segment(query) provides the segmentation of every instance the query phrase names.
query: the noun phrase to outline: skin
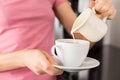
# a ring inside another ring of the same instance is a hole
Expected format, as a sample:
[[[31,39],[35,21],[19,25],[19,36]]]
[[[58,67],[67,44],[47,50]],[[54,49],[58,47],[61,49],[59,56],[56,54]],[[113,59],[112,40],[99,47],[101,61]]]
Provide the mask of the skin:
[[[27,67],[36,74],[39,75],[44,74],[48,73],[46,74],[55,75],[59,75],[63,73],[63,71],[54,67],[53,65],[57,64],[53,59],[46,51],[36,49],[33,49],[29,50],[22,50],[10,53],[0,54],[0,71],[6,71],[20,68],[25,67]],[[68,32],[69,33],[70,33],[72,26],[72,25],[74,22],[76,18],[76,16],[70,6],[68,2],[67,1],[54,8],[54,11],[56,15],[65,28]],[[102,19],[106,16],[109,18],[107,19],[113,19],[116,13],[116,11],[110,0],[98,0],[94,1],[90,1],[90,7],[92,8],[94,5],[97,12],[97,16]],[[79,34],[75,34],[75,38],[87,40],[83,36]],[[94,43],[91,43],[91,45],[92,47]]]
[[[102,19],[107,16],[108,18],[108,19],[112,20],[110,19],[113,19],[116,14],[116,10],[114,6],[112,4],[111,0],[91,0],[89,6],[91,8],[95,6],[95,9],[97,13],[96,15],[100,18]]]

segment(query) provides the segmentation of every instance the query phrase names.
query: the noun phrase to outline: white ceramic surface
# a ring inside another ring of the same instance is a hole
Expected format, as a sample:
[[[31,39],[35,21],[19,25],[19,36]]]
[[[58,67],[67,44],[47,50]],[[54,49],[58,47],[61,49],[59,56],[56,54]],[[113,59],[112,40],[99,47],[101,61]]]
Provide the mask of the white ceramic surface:
[[[87,41],[81,40],[74,39],[76,40],[72,39],[59,39],[55,41],[55,45],[53,46],[51,51],[52,51],[53,56],[60,60],[63,64],[65,66],[74,66],[72,67],[77,66],[81,65],[82,61],[83,62],[87,55],[89,50],[89,45],[91,44]],[[56,49],[56,54],[55,52]]]
[[[95,11],[93,7],[93,9],[87,8],[89,9],[84,10],[77,18],[74,23],[72,27],[71,33],[74,38],[73,32],[74,33],[80,33],[81,34],[86,38],[92,42],[96,42],[102,39],[106,33],[107,31],[107,26],[105,22],[106,20],[106,18],[105,18],[102,20],[95,15]]]
[[[54,57],[53,56],[54,60],[58,63],[58,65],[54,65],[55,67],[63,70],[67,72],[78,72],[83,70],[87,70],[93,68],[94,68],[100,65],[100,62],[97,60],[93,58],[87,57],[80,66],[76,67],[69,67],[63,66],[63,65],[59,60]]]

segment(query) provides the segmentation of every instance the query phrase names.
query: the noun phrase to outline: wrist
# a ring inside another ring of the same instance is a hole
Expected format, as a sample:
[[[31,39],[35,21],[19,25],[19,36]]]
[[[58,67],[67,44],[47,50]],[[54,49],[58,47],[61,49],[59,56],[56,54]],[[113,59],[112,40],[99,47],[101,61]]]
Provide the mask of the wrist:
[[[22,59],[21,55],[16,53],[17,52],[13,52],[11,53],[5,53],[0,55],[0,71],[4,71],[11,70],[19,68],[25,67],[25,66]]]
[[[24,60],[23,53],[18,53],[20,52],[16,53],[15,52],[14,58],[15,56],[15,60],[13,61],[17,61],[15,63],[20,67],[25,67]]]

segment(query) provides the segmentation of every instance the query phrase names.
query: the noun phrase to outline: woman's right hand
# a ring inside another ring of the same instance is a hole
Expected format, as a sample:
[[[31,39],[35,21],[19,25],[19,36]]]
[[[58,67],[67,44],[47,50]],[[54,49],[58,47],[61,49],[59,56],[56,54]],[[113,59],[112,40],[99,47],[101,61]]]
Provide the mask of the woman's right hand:
[[[38,75],[48,73],[46,74],[55,75],[59,75],[63,73],[63,71],[54,67],[55,66],[52,66],[56,64],[52,57],[46,52],[41,50],[34,49],[32,50],[26,50],[20,51],[21,59],[25,67],[26,66],[27,67],[32,71]]]
[[[97,13],[96,15],[100,18],[102,19],[107,16],[109,18],[107,19],[111,19],[110,20],[114,18],[116,14],[116,10],[114,6],[111,1],[112,0],[90,0],[89,7],[91,8],[95,7],[95,9]]]

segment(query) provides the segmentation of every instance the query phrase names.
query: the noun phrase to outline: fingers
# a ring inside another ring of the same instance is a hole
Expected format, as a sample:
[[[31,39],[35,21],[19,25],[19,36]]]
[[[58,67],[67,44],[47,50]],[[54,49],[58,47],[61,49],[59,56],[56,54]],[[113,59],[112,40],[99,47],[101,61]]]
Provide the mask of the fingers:
[[[62,70],[55,68],[55,67],[48,64],[44,67],[41,68],[48,74],[53,75],[60,75],[64,72]]]
[[[32,49],[34,50],[28,50],[21,52],[23,53],[21,58],[23,59],[25,67],[26,66],[27,67],[33,72],[38,75],[48,73],[46,74],[55,75],[59,75],[63,73],[63,71],[54,67],[53,65],[56,64],[50,55],[48,55],[48,53],[44,51],[42,51],[35,49],[36,50]]]
[[[116,11],[114,7],[112,5],[109,10],[101,13],[99,13],[98,11],[97,16],[102,19],[106,17],[109,19],[113,19],[115,17],[116,13]]]
[[[46,73],[50,75],[60,75],[64,72],[63,71],[54,67],[53,65],[49,64],[48,64],[44,62],[45,63],[43,67],[43,65],[40,65],[36,66],[36,71],[33,72],[36,72],[37,75]]]
[[[108,17],[108,19],[113,19],[114,18],[116,14],[116,10],[114,6],[113,5],[110,0],[95,0],[95,4],[94,5],[95,5],[95,9],[98,17],[102,19],[105,17]],[[91,1],[90,4],[92,7],[93,3],[93,1]]]
[[[113,19],[115,17],[116,13],[116,9],[112,6],[110,10],[108,12],[109,16],[108,17],[109,19]]]
[[[91,0],[89,4],[89,7],[92,8],[95,6],[95,1],[93,0]]]
[[[47,57],[47,58],[52,65],[57,65],[57,64],[54,60],[47,52],[43,51],[42,51]]]
[[[97,10],[100,14],[101,13],[109,11],[110,7],[111,9],[112,3],[111,4],[110,0],[109,1],[107,0],[97,0],[95,4],[96,4],[95,6],[96,12]]]
[[[54,67],[53,65],[54,65],[58,64],[56,63],[55,62],[53,59],[47,52],[43,51],[42,52],[44,53],[45,57],[43,62],[40,62],[43,64],[41,65],[43,70],[47,73],[51,75],[60,75],[64,72],[63,71],[59,69]],[[48,62],[45,62],[46,61]]]

